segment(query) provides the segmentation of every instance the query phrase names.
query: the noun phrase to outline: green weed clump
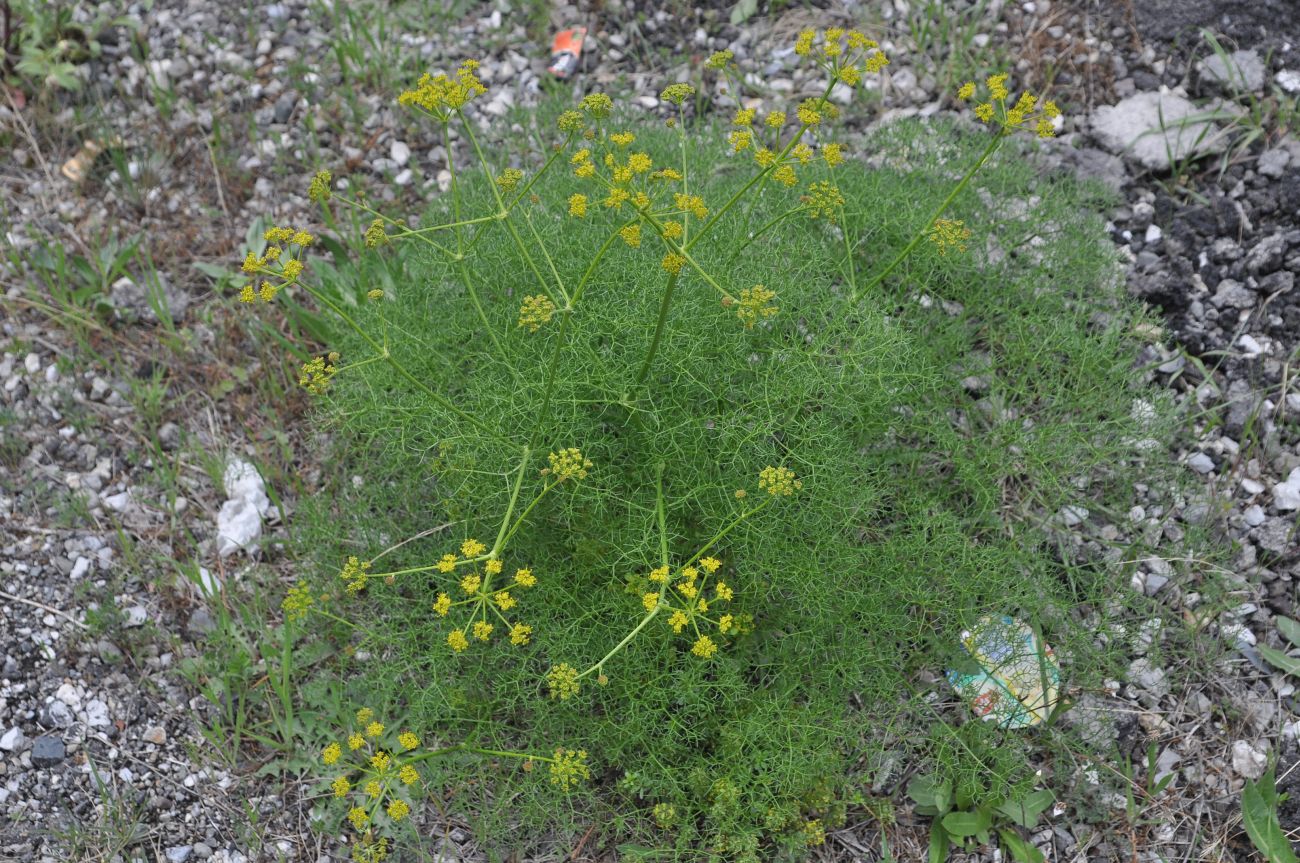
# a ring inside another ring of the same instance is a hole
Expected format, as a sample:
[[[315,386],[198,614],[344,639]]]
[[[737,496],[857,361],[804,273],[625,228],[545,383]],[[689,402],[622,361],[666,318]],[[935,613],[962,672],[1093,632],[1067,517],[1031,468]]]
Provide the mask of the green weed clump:
[[[348,212],[366,248],[355,268],[337,243],[333,260],[311,261],[312,234],[278,227],[246,262],[248,303],[309,296],[342,322],[325,353],[302,368],[302,385],[319,396],[336,482],[298,515],[304,546],[322,568],[285,601],[307,644],[342,643],[347,648],[315,668],[361,706],[421,740],[418,775],[382,745],[383,726],[322,740],[322,790],[343,789],[329,818],[357,827],[359,855],[381,856],[423,817],[471,819],[485,844],[502,854],[585,840],[633,859],[799,859],[879,790],[896,788],[908,759],[933,760],[958,790],[978,787],[1003,800],[1035,782],[1021,757],[1025,735],[962,719],[941,676],[958,657],[961,630],[993,612],[1026,620],[1057,650],[1069,686],[1086,686],[1108,670],[1093,632],[1113,609],[1115,576],[1056,551],[1055,514],[1065,505],[1099,507],[1122,492],[1161,413],[1132,371],[1134,313],[1117,300],[1117,272],[1088,187],[1035,172],[1015,129],[1051,134],[1056,108],[1027,94],[1012,102],[1004,76],[990,77],[979,112],[989,131],[907,123],[882,128],[858,150],[833,127],[832,83],[854,85],[889,62],[860,32],[801,33],[795,51],[826,71],[826,93],[783,112],[728,108],[723,127],[690,115],[696,89],[674,83],[662,95],[676,110],[663,126],[629,118],[601,93],[534,129],[546,142],[540,159],[498,164],[484,152],[464,108],[485,90],[468,62],[453,77],[426,77],[399,101],[467,139],[475,166],[452,165],[452,185],[415,227],[347,197],[323,171],[310,188],[329,225]],[[370,755],[358,771],[337,773],[348,739]],[[403,279],[369,281],[377,255],[400,263]],[[728,76],[726,53],[710,58],[707,75]]]

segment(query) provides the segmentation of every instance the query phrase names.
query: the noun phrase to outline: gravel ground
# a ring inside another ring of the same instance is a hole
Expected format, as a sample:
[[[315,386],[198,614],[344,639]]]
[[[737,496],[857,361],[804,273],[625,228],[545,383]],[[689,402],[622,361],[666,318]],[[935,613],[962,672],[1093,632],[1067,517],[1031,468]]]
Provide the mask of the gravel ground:
[[[290,566],[277,547],[297,495],[311,492],[314,470],[302,402],[290,393],[273,410],[264,403],[275,355],[248,332],[199,263],[228,268],[252,219],[289,222],[308,214],[304,178],[322,164],[410,212],[447,182],[443,144],[393,108],[391,69],[452,66],[462,56],[480,56],[493,94],[479,112],[493,135],[518,133],[515,111],[539,100],[547,62],[537,23],[503,1],[387,40],[384,59],[342,70],[332,50],[343,25],[306,0],[256,5],[163,0],[127,7],[140,29],[108,29],[102,57],[87,66],[86,111],[57,98],[0,106],[0,126],[18,142],[0,170],[9,246],[0,337],[0,804],[0,859],[320,860],[333,850],[309,830],[310,801],[256,773],[257,762],[213,758],[198,725],[217,710],[182,672],[204,649],[220,610],[209,589],[218,583],[277,591]],[[1184,405],[1188,428],[1169,453],[1195,480],[1190,494],[1152,486],[1119,524],[1082,512],[1067,521],[1075,548],[1103,560],[1125,537],[1138,536],[1166,551],[1141,563],[1130,586],[1160,600],[1172,620],[1197,621],[1206,641],[1232,648],[1188,673],[1159,649],[1167,626],[1157,618],[1136,640],[1128,678],[1076,705],[1073,719],[1143,759],[1153,743],[1157,772],[1176,779],[1150,806],[1144,836],[1119,836],[1060,817],[1034,841],[1058,860],[1248,859],[1237,816],[1240,785],[1276,756],[1282,789],[1293,791],[1281,821],[1300,827],[1300,711],[1293,683],[1268,671],[1254,645],[1281,646],[1272,618],[1297,613],[1300,489],[1300,143],[1268,120],[1248,145],[1235,150],[1217,130],[1252,128],[1234,113],[1300,94],[1300,16],[1286,0],[1241,4],[1200,0],[1145,0],[1141,3],[1038,2],[943,6],[970,23],[974,46],[1004,47],[1023,86],[1041,87],[1049,73],[1072,122],[1044,159],[1108,182],[1124,199],[1110,216],[1116,248],[1130,260],[1129,290],[1161,311],[1167,326],[1136,361]],[[717,49],[731,48],[742,68],[779,100],[817,87],[793,69],[788,45],[798,28],[839,18],[883,26],[892,34],[890,75],[880,94],[885,118],[952,110],[940,77],[945,47],[910,52],[907,3],[873,0],[729,23],[730,3],[666,12],[653,4],[608,0],[597,7],[554,6],[550,24],[593,28],[592,49],[573,86],[622,90],[654,112],[658,87]],[[100,325],[51,316],[30,302],[50,242],[88,257],[141,231],[148,255],[125,253],[96,288]],[[1169,159],[1161,130],[1128,147],[1156,101],[1169,117],[1183,98],[1222,113],[1207,139],[1224,150],[1193,167]],[[260,543],[224,550],[216,526],[231,502],[254,507]],[[80,184],[59,172],[87,139],[123,138],[116,162],[103,158]],[[827,857],[873,860],[880,845],[870,822],[830,835]],[[1221,572],[1200,564],[1186,536],[1203,532],[1235,551]],[[256,457],[276,505],[228,474],[231,459]],[[1212,26],[1235,56],[1233,76],[1206,59],[1198,28]],[[901,859],[922,846],[905,813],[891,841]],[[473,859],[468,833],[453,824],[444,851]],[[1100,812],[1125,801],[1097,799]]]

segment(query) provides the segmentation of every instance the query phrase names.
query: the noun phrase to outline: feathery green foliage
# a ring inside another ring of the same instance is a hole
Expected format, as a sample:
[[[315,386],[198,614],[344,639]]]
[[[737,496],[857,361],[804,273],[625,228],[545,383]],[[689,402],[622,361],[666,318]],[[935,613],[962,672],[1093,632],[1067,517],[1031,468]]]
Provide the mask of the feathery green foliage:
[[[338,472],[332,493],[309,503],[298,524],[330,593],[347,556],[373,562],[366,589],[332,604],[315,636],[350,643],[330,669],[356,700],[434,740],[542,754],[561,746],[589,752],[593,783],[564,793],[527,772],[527,762],[428,761],[430,786],[458,813],[474,815],[486,845],[528,851],[556,829],[576,836],[600,822],[598,842],[698,859],[764,860],[820,843],[865,784],[889,785],[899,757],[933,760],[959,791],[1007,799],[1034,781],[1020,765],[1024,736],[962,719],[937,679],[958,655],[959,632],[990,612],[1025,619],[1056,648],[1070,686],[1089,686],[1113,670],[1096,629],[1117,611],[1116,572],[1079,564],[1063,551],[1057,513],[1065,506],[1100,508],[1121,499],[1167,412],[1132,369],[1139,315],[1122,300],[1114,255],[1100,225],[1097,191],[1065,177],[1045,177],[1013,138],[996,153],[987,132],[909,121],[878,130],[843,168],[808,168],[813,180],[835,183],[845,202],[831,218],[810,218],[795,192],[773,183],[724,215],[691,253],[714,283],[685,267],[669,304],[652,234],[636,249],[613,237],[628,215],[596,206],[586,218],[571,217],[566,200],[585,189],[569,170],[544,173],[509,217],[459,229],[441,250],[401,243],[394,251],[412,277],[367,300],[371,285],[341,282],[322,288],[365,336],[343,334],[332,347],[342,358],[323,411]],[[539,579],[510,614],[533,628],[527,644],[511,645],[499,620],[491,642],[449,647],[452,619],[433,610],[443,592],[460,599],[461,571],[442,573],[431,564],[472,537],[492,542],[506,570],[528,567]],[[752,624],[712,634],[720,650],[704,660],[659,617],[638,631],[657,566],[683,567],[730,524],[711,548],[735,599],[709,602]],[[688,130],[636,129],[637,145],[659,164],[684,165],[690,189],[716,212],[753,174],[722,142],[725,133],[703,123]],[[453,204],[433,206],[428,225],[475,219],[501,207],[486,175],[460,172]],[[916,242],[945,202],[971,233],[969,251]],[[779,312],[746,329],[734,298],[755,284],[775,291]],[[556,483],[545,455],[574,446],[593,463],[586,479]],[[803,488],[770,501],[754,479],[769,464],[793,468]],[[551,286],[558,310],[535,330],[521,325],[521,303]],[[572,697],[548,698],[547,673],[561,662],[586,671]],[[579,304],[564,303],[608,239]],[[502,513],[524,510],[515,533],[502,526]],[[984,170],[957,185],[974,163]]]

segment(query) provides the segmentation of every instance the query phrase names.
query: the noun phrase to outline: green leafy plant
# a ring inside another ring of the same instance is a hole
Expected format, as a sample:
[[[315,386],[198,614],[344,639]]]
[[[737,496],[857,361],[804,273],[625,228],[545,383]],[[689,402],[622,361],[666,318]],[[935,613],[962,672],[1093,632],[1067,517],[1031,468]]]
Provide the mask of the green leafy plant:
[[[1297,858],[1292,844],[1281,827],[1278,806],[1287,799],[1287,795],[1278,795],[1275,783],[1275,764],[1270,764],[1268,770],[1257,780],[1247,780],[1242,792],[1242,815],[1243,825],[1254,846],[1268,863],[1297,863]]]
[[[1293,657],[1281,650],[1261,644],[1256,647],[1262,657],[1270,664],[1284,673],[1300,678],[1300,658]],[[1300,622],[1286,616],[1278,616],[1275,620],[1276,627],[1281,635],[1296,649],[1300,649]]]
[[[974,844],[988,844],[995,834],[1001,846],[1017,863],[1044,863],[1044,855],[1026,841],[1016,828],[1031,830],[1037,826],[1042,816],[1053,804],[1055,797],[1048,789],[1037,789],[1011,798],[984,797],[947,779],[931,775],[915,776],[907,785],[907,795],[916,805],[916,813],[933,817],[928,853],[930,863],[943,863],[952,848],[969,848]]]
[[[825,73],[826,94],[759,116],[720,52],[705,65],[738,101],[720,123],[692,115],[694,87],[671,83],[661,94],[667,115],[649,121],[598,93],[531,118],[538,148],[518,139],[486,148],[472,103],[486,90],[469,61],[451,76],[426,76],[398,100],[444,134],[451,185],[418,220],[393,218],[322,170],[308,188],[325,224],[363,236],[332,244],[302,227],[268,226],[245,253],[239,299],[257,310],[288,301],[332,315],[329,343],[299,369],[331,440],[326,491],[300,504],[297,548],[313,570],[286,600],[285,613],[313,620],[295,631],[300,647],[332,658],[313,667],[312,683],[403,719],[419,737],[506,753],[590,752],[591,784],[558,786],[525,777],[524,760],[429,759],[422,768],[427,788],[466,788],[455,804],[496,847],[557,829],[580,837],[593,817],[629,855],[751,860],[804,856],[845,820],[863,773],[886,765],[889,737],[910,755],[933,758],[959,788],[991,775],[987,799],[1010,800],[1024,781],[1012,743],[978,736],[989,724],[966,722],[940,754],[916,719],[936,690],[917,681],[953,654],[963,632],[995,610],[1026,621],[1064,656],[1081,686],[1107,671],[1092,615],[1119,613],[1110,572],[1061,564],[1047,537],[1060,507],[1122,493],[1165,413],[1131,368],[1140,314],[1124,301],[1093,187],[1036,172],[1023,128],[1049,135],[1058,111],[1028,94],[1012,97],[1005,74],[988,77],[975,111],[989,126],[977,134],[947,125],[893,124],[858,142],[836,129],[831,84],[854,85],[889,61],[861,32],[800,33],[794,50]],[[1109,305],[1105,323],[1093,321],[1099,296]]]
[[[130,17],[105,15],[96,8],[89,18],[77,15],[79,9],[86,10],[86,4],[41,0],[4,0],[0,7],[0,21],[3,25],[3,70],[5,83],[34,82],[43,87],[55,87],[67,90],[79,90],[83,82],[79,70],[82,64],[101,54],[99,36],[109,27],[135,25]]]

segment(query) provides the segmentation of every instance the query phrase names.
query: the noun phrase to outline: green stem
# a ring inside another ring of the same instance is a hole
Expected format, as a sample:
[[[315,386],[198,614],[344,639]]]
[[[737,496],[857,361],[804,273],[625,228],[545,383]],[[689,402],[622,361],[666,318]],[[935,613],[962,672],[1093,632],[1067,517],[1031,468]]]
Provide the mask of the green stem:
[[[557,287],[564,298],[566,305],[571,301],[564,287],[562,279],[553,260],[536,230],[526,211],[524,213],[524,219],[554,278]]]
[[[582,294],[588,282],[594,273],[597,266],[615,239],[619,237],[621,230],[635,223],[635,219],[627,222],[611,233],[590,263],[582,278],[575,289],[571,302],[575,307]]]
[[[569,143],[566,139],[566,144],[556,150],[537,174],[533,176],[520,192],[510,203],[506,208],[506,215],[512,213],[515,207],[531,189],[550,169],[558,156],[562,154],[564,148]],[[464,251],[467,255],[472,252],[480,240],[486,233],[481,227],[475,233],[469,244]],[[496,219],[503,218],[499,213],[489,218]]]
[[[453,152],[450,139],[450,122],[443,122],[443,138],[449,173],[451,178],[451,187],[453,202],[453,215],[456,222],[461,222],[461,204],[460,200],[458,176],[455,168]],[[464,254],[463,227],[456,227],[456,243],[458,256]]]
[[[657,465],[656,474],[656,512],[659,529],[662,565],[669,566],[669,560],[668,543],[666,529],[666,516],[663,489],[663,476],[665,468],[665,464],[661,462]],[[661,591],[661,598],[667,584],[666,580]]]
[[[550,491],[560,484],[558,480],[542,488],[543,489],[531,503],[524,509],[506,534],[504,542],[508,543],[509,541],[522,525],[531,511],[546,495]]]
[[[546,371],[546,381],[542,404],[539,410],[533,430],[529,437],[529,447],[536,444],[542,431],[544,423],[548,416],[557,376],[559,359],[566,339],[570,320],[572,316],[572,311],[567,310],[562,312],[559,330]]]
[[[468,267],[462,255],[458,265],[462,278],[478,316],[494,347],[504,363],[518,381],[518,375],[513,366],[509,365],[506,353],[488,319],[475,287]]]
[[[661,302],[656,325],[649,348],[641,367],[635,379],[635,386],[641,386],[647,378],[666,326],[666,322],[673,295],[680,275],[675,273],[670,275]]]
[[[937,219],[944,213],[959,194],[999,147],[1005,135],[1005,130],[1000,130],[993,137],[979,158],[954,187],[948,195],[900,253],[881,271],[850,297],[847,306],[852,306],[864,292],[877,286],[902,263],[927,234]]]
[[[531,446],[525,445],[511,496],[494,544],[489,553],[490,558],[496,557],[501,551],[513,511],[517,503],[524,475],[526,471],[531,451]],[[486,593],[486,584],[483,589]]]
[[[611,233],[590,263],[571,297],[566,296],[567,304],[561,311],[562,316],[559,331],[547,365],[546,384],[542,406],[529,439],[529,446],[535,446],[545,421],[548,416],[556,378],[559,359],[566,341],[570,320],[583,293],[598,264],[619,234],[620,229]]]
[[[578,675],[578,680],[586,677],[602,668],[605,663],[611,659],[632,641],[657,615],[663,604],[658,604],[655,609],[647,613],[640,623],[632,630],[613,648],[603,657],[590,667]],[[661,600],[663,591],[661,587]]]
[[[434,750],[430,750],[405,759],[405,763],[415,763],[439,756],[461,751],[496,757],[507,757],[551,763],[555,762],[554,757],[539,756],[528,753],[488,749],[474,746],[464,743],[460,743]]]
[[[840,228],[843,236],[846,254],[846,260],[849,272],[848,271],[849,284],[852,291],[852,295],[856,296],[858,292],[856,280],[856,268],[853,255],[852,244],[849,237],[849,225],[842,206],[840,208]]]
[[[772,219],[761,227],[759,230],[751,234],[745,242],[734,251],[727,264],[733,263],[740,254],[767,231],[774,227],[782,221],[796,213],[803,212],[805,208],[802,206],[798,206],[790,209]]]
[[[490,167],[473,132],[471,122],[459,111],[466,134],[472,145],[496,202],[501,219],[519,251],[538,281],[544,293],[554,301],[550,285],[537,266],[518,232],[508,217],[509,213],[497,185],[493,180]],[[562,286],[558,286],[562,292]]]
[[[410,228],[400,221],[385,215],[360,201],[354,200],[336,194],[332,197],[344,204],[372,215],[387,224],[401,228],[401,232],[392,236],[399,239],[410,235],[454,259],[459,258],[459,253],[454,251]]]
[[[447,410],[464,420],[484,434],[500,443],[504,443],[513,448],[516,444],[472,415],[458,407],[447,398],[417,378],[392,356],[385,346],[378,343],[341,308],[317,291],[301,282],[297,283],[318,302],[330,310],[341,319],[374,350],[378,351],[396,372]]]
[[[771,165],[765,168],[754,176],[719,210],[714,214],[691,242],[685,245],[687,249],[692,247],[706,236],[720,218],[734,206],[753,186],[769,174],[774,168],[778,166],[800,140],[811,126],[803,125],[777,156]],[[828,97],[836,79],[832,77],[821,98],[823,101]]]

